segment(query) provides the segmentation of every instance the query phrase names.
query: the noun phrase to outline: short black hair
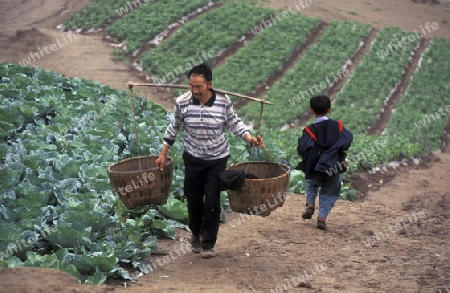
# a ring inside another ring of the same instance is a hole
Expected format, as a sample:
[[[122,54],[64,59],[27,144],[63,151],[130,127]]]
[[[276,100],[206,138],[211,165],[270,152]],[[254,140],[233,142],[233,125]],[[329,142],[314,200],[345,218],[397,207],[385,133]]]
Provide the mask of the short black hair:
[[[314,112],[314,113],[318,115],[322,115],[326,114],[331,107],[331,101],[329,97],[325,95],[319,95],[312,97],[310,100],[310,107]]]
[[[212,71],[209,65],[205,63],[203,63],[198,65],[197,65],[190,70],[188,74],[188,78],[190,78],[192,74],[197,75],[203,75],[205,79],[207,82],[212,81]]]

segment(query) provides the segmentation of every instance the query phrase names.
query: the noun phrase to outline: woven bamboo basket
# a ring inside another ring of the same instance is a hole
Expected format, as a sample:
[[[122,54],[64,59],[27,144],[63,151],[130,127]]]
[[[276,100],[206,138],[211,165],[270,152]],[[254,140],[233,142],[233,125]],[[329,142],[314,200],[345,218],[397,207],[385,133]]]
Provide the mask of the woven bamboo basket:
[[[243,170],[258,177],[258,179],[252,179],[246,178],[244,186],[237,190],[227,190],[231,209],[235,212],[254,215],[267,216],[277,208],[283,206],[289,187],[290,171],[290,167],[284,164],[273,162],[266,162],[257,161],[253,162],[240,163],[226,168],[229,170]]]
[[[162,172],[155,164],[155,160],[159,157],[153,155],[149,155],[125,159],[112,165],[107,168],[107,172],[112,186],[116,194],[127,209],[132,209],[146,205],[161,205],[166,203],[171,188],[173,173],[173,158],[168,158],[165,166]]]

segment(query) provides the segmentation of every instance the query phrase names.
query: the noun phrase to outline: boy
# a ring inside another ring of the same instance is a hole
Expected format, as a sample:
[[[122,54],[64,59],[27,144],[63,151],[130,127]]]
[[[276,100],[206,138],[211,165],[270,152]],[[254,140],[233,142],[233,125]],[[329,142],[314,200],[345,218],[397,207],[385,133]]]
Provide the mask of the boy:
[[[326,116],[331,112],[331,102],[328,96],[324,95],[319,95],[310,98],[310,112],[313,113],[316,119],[315,123],[305,128],[302,135],[298,140],[298,145],[297,150],[299,154],[303,159],[297,168],[305,173],[306,183],[306,209],[302,216],[303,219],[311,219],[315,211],[315,200],[320,187],[319,200],[319,211],[317,221],[317,228],[324,230],[327,228],[326,221],[328,215],[339,197],[341,186],[341,179],[340,174],[346,171],[346,163],[343,158],[346,150],[348,150],[353,140],[353,134],[341,124],[343,122],[330,119]]]

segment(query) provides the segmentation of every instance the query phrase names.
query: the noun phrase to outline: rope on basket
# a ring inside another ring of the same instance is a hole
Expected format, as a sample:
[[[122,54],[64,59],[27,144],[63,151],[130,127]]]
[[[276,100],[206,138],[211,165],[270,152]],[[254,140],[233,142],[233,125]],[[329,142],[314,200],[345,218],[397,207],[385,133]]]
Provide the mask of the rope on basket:
[[[117,142],[119,134],[123,127],[123,122],[125,115],[125,108],[124,106],[121,119],[119,123],[119,126],[117,135],[114,141],[114,145]],[[111,152],[111,158],[113,155],[114,151],[114,147],[112,147]],[[128,96],[126,102],[125,100],[125,105],[129,104],[128,103],[129,98]]]
[[[259,122],[257,133],[257,137],[260,137],[261,135],[262,116],[263,108],[263,103],[261,103],[261,107],[260,111]],[[250,148],[248,148],[249,156],[248,156],[246,172],[247,173],[249,165],[251,153],[251,149],[252,150],[254,146],[252,144]],[[245,149],[228,165],[231,166],[237,161],[237,159],[248,149]],[[262,149],[265,150],[265,149],[266,148]]]
[[[140,156],[140,146],[139,142],[137,126],[135,110],[134,97],[133,84],[129,82],[128,86],[129,94],[125,103],[125,107],[128,104],[128,100],[131,100],[131,107],[133,118],[135,133],[135,138],[138,156]],[[123,122],[125,118],[125,108],[124,106],[121,119],[119,123],[119,126],[117,135],[115,139],[115,142],[117,142],[120,132],[123,128]],[[137,160],[139,164],[139,170],[142,170],[141,160]],[[114,150],[114,146],[111,151],[111,155],[112,157]]]
[[[129,90],[131,102],[131,106],[132,110],[133,118],[135,133],[136,146],[137,148],[138,158],[140,155],[140,148],[138,136],[138,132],[136,120],[135,110],[134,99],[134,95],[133,86],[131,85],[129,85]],[[141,162],[142,161],[138,160],[139,164],[139,170],[142,170]]]
[[[279,162],[278,161],[265,147],[261,149],[263,150],[263,151],[272,161],[276,162],[287,174],[289,170],[285,168],[285,166]],[[260,113],[259,117],[257,133],[257,137],[261,137],[262,120],[263,110],[264,103],[260,103]],[[252,144],[251,146],[248,150],[249,152],[249,156],[247,161],[246,174],[248,169],[250,160],[250,153],[254,146]],[[247,149],[244,149],[228,166],[232,166],[237,160]]]

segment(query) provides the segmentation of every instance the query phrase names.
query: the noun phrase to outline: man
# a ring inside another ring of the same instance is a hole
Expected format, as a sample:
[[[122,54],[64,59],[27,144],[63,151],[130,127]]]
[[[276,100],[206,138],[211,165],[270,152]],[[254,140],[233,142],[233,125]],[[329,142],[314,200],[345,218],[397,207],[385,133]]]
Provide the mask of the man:
[[[200,64],[190,70],[188,75],[189,81],[189,91],[178,97],[175,102],[174,111],[174,116],[166,131],[161,153],[155,163],[161,170],[165,164],[169,149],[173,144],[180,128],[184,126],[183,148],[184,146],[183,159],[185,166],[184,191],[188,203],[189,227],[192,233],[191,242],[193,253],[200,253],[203,248],[202,258],[216,257],[216,253],[213,249],[215,245],[219,228],[220,216],[220,195],[221,191],[219,173],[225,169],[230,155],[226,133],[226,129],[230,130],[233,134],[242,138],[249,143],[264,149],[264,143],[262,138],[252,137],[244,124],[234,111],[232,104],[228,96],[215,92],[212,86],[212,70],[207,64]]]

